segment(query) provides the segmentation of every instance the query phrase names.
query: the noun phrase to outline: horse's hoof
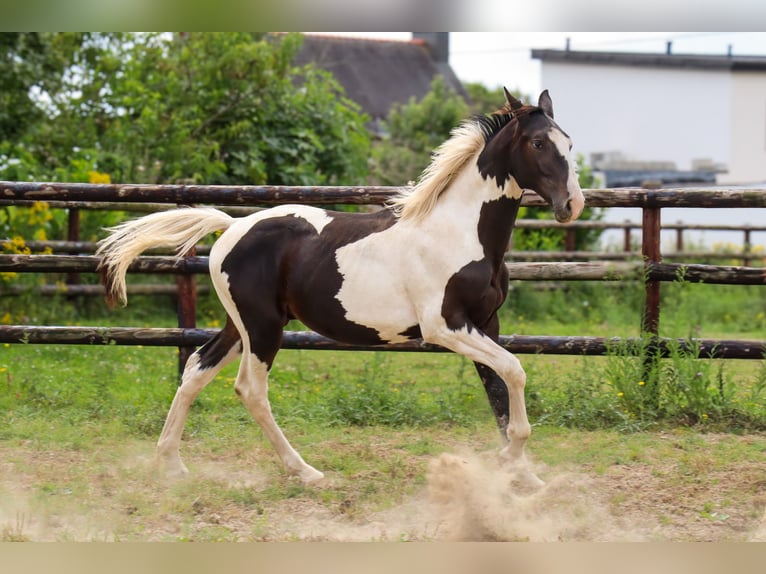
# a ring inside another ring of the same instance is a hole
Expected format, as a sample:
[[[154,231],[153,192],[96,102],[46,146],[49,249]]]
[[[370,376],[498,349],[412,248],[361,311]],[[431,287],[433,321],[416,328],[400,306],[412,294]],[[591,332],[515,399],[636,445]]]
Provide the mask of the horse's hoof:
[[[523,469],[518,472],[518,478],[525,486],[530,488],[537,489],[541,488],[545,486],[545,482],[541,479],[533,472],[527,469]]]
[[[157,467],[160,473],[164,478],[172,480],[178,480],[186,478],[190,474],[188,469],[182,461],[178,460],[172,463],[158,459],[156,463]]]
[[[298,473],[298,477],[304,485],[310,485],[315,484],[319,482],[324,479],[324,474],[317,470],[312,467],[307,468],[302,470]]]

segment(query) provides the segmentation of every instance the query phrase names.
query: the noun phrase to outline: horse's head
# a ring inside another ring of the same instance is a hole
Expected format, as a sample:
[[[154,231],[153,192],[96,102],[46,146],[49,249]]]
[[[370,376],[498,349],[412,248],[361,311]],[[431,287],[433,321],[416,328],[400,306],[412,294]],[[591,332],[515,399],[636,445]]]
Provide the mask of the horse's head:
[[[506,90],[506,105],[494,115],[510,118],[506,125],[490,140],[479,158],[479,169],[484,177],[490,176],[495,178],[501,187],[512,176],[520,188],[533,190],[552,206],[556,220],[563,223],[576,219],[581,213],[584,206],[584,197],[578,181],[575,162],[571,156],[571,139],[556,123],[553,118],[552,102],[547,90],[543,91],[536,106],[525,105]]]

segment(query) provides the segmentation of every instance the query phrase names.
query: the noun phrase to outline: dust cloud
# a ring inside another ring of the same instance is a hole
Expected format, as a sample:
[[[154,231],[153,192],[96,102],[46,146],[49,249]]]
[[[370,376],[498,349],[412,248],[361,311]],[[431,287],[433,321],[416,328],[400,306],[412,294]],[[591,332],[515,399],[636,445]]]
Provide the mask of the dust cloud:
[[[634,541],[647,539],[639,532],[626,530],[608,511],[607,502],[602,500],[588,477],[572,473],[556,475],[541,487],[530,486],[519,473],[501,464],[498,458],[471,454],[457,455],[446,453],[430,461],[428,475],[428,495],[430,510],[438,524],[439,538],[449,540],[480,541]],[[544,468],[532,468],[533,472],[544,475]]]
[[[444,453],[430,460],[427,473],[427,487],[399,506],[355,520],[344,520],[324,509],[292,508],[301,514],[294,524],[283,524],[287,532],[300,539],[343,541],[377,540],[484,541],[642,541],[652,539],[650,525],[625,525],[609,512],[606,495],[599,493],[593,479],[581,474],[567,473],[550,478],[543,486],[530,486],[523,476],[502,464],[496,455],[467,453],[455,454]],[[544,475],[546,470],[538,465],[532,471]]]

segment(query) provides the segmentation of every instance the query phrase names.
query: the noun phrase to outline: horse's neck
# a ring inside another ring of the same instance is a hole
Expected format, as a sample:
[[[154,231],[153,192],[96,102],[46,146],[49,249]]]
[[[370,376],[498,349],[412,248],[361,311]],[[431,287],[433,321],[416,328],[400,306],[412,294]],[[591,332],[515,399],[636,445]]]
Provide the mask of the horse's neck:
[[[523,192],[512,179],[506,183],[505,189],[498,189],[493,178],[484,180],[477,171],[474,174],[470,172],[461,174],[446,191],[431,215],[435,226],[447,225],[457,233],[468,234],[475,234],[483,247],[485,255],[499,264],[502,260],[507,249],[518,212]]]

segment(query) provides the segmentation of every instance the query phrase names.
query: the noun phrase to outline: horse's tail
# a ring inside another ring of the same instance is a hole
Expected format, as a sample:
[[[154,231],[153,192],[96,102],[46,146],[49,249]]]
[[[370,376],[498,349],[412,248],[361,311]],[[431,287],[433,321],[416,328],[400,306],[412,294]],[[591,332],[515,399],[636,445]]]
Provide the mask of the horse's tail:
[[[166,247],[175,248],[178,258],[194,247],[199,240],[210,233],[227,229],[236,219],[216,209],[204,208],[184,208],[155,213],[109,228],[110,235],[100,242],[96,255],[101,257],[99,268],[105,289],[106,303],[113,307],[119,300],[124,306],[127,302],[126,283],[125,275],[130,264],[139,254],[150,248]]]

